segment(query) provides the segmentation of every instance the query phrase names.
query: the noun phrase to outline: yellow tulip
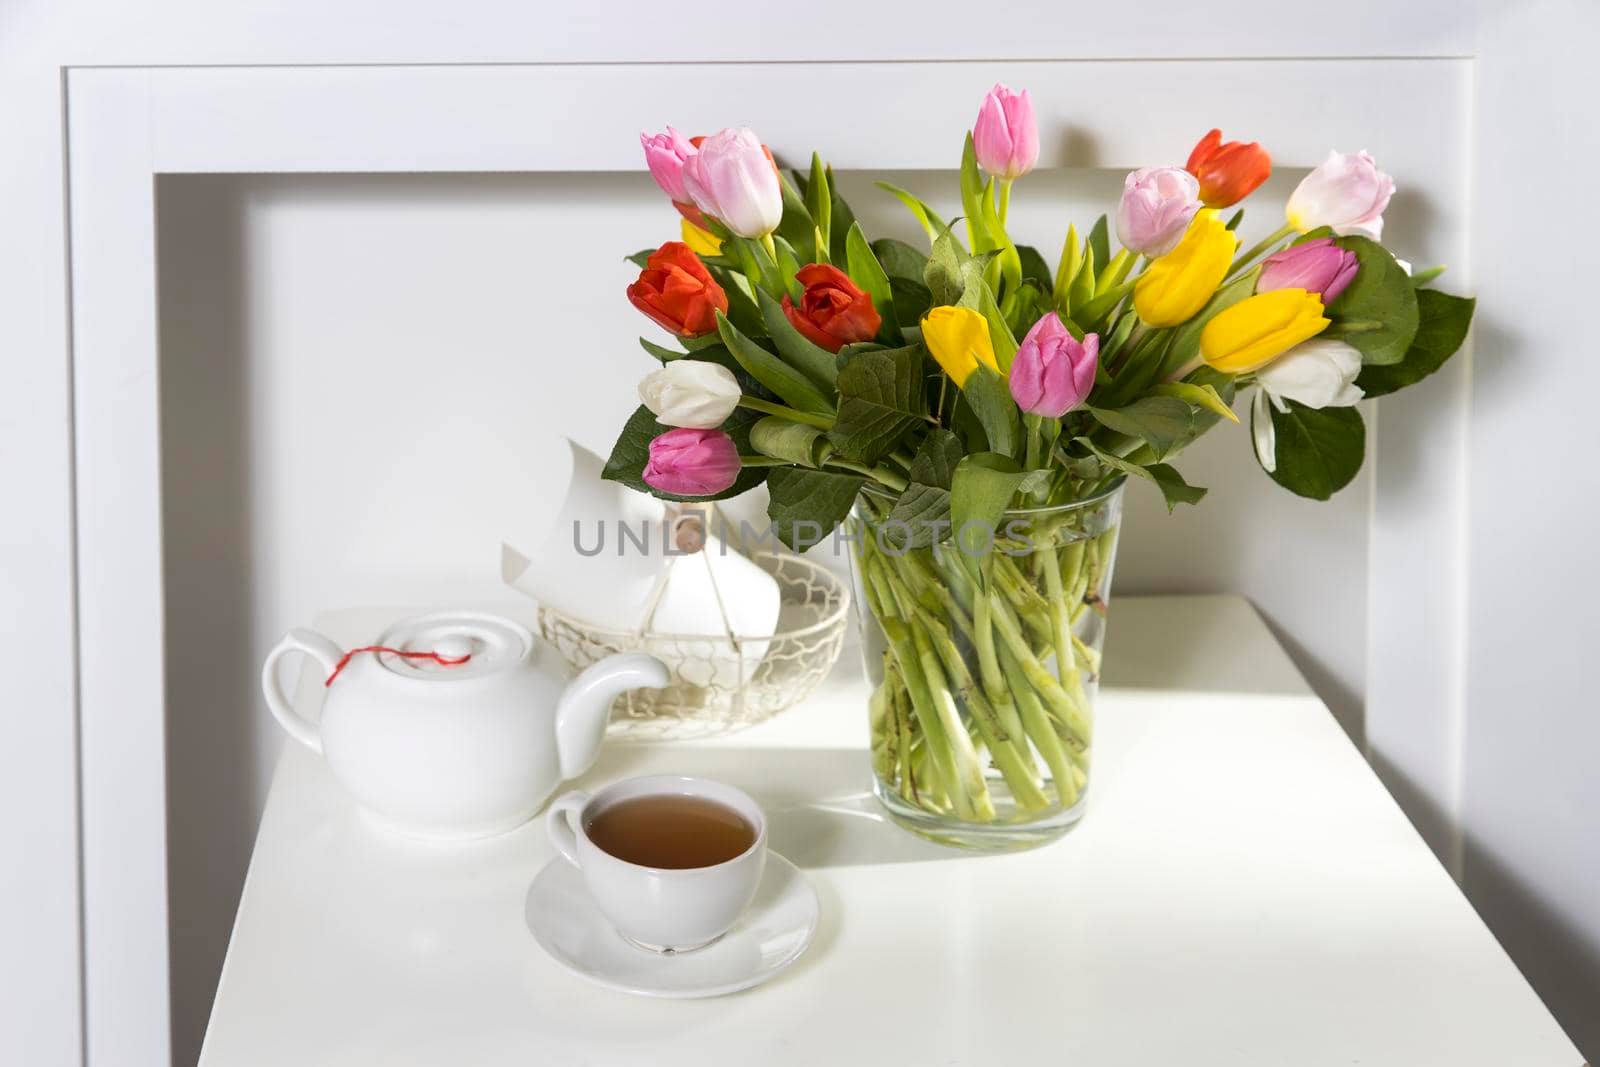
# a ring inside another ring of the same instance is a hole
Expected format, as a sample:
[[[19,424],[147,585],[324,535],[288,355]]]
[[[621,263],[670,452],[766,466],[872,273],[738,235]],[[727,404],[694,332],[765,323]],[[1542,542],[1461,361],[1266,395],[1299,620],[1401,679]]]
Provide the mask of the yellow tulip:
[[[1319,295],[1297,288],[1286,288],[1256,294],[1218,313],[1207,322],[1201,333],[1200,348],[1203,359],[1213,368],[1229,374],[1249,373],[1266,365],[1296,345],[1320,333],[1329,324]]]
[[[682,241],[696,254],[703,257],[713,257],[720,254],[723,242],[710,232],[695,225],[685,218],[681,222]]]
[[[922,323],[923,341],[938,363],[958,387],[962,386],[981,363],[1000,373],[993,349],[987,320],[981,313],[965,307],[941,306],[930,310]]]
[[[1153,262],[1139,277],[1134,290],[1134,306],[1142,322],[1156,328],[1177,326],[1191,318],[1208,302],[1227,274],[1239,241],[1214,210],[1202,210],[1197,213],[1177,246]]]

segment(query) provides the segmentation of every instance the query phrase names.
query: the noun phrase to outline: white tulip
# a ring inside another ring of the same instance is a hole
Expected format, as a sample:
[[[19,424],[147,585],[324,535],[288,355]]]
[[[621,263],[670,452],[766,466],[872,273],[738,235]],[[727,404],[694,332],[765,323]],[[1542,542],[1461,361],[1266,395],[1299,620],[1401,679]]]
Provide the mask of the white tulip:
[[[641,401],[663,425],[703,429],[715,428],[721,425],[736,408],[742,392],[737,379],[728,369],[718,364],[691,358],[682,358],[669,363],[648,375],[639,383],[638,392]]]
[[[1354,383],[1362,368],[1361,352],[1343,341],[1334,339],[1313,339],[1301,343],[1256,372],[1257,393],[1253,401],[1252,418],[1253,439],[1258,459],[1268,473],[1275,471],[1275,434],[1268,402],[1280,411],[1287,411],[1287,401],[1291,400],[1312,409],[1353,406],[1363,398],[1363,391]]]

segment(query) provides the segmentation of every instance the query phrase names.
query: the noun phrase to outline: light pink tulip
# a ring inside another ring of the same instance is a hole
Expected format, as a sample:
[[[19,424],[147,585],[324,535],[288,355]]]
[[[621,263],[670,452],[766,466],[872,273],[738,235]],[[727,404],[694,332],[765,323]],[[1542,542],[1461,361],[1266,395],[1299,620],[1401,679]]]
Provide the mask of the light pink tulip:
[[[1303,233],[1328,225],[1338,235],[1358,235],[1380,240],[1383,223],[1382,215],[1395,189],[1392,177],[1378,170],[1374,158],[1365,151],[1352,154],[1333,153],[1301,181],[1286,204],[1286,216],[1289,223]]]
[[[1181,167],[1142,168],[1132,172],[1126,178],[1116,217],[1118,239],[1124,247],[1153,258],[1166,254],[1178,244],[1200,205],[1200,184],[1194,176]]]
[[[976,157],[980,166],[991,176],[1006,180],[1013,180],[1029,172],[1036,163],[1039,152],[1039,139],[1031,101],[1026,90],[1016,93],[1003,84],[997,83],[985,97],[972,132]]]
[[[1012,397],[1024,412],[1051,418],[1058,418],[1084,401],[1094,385],[1098,355],[1098,335],[1087,333],[1081,342],[1075,339],[1054,311],[1037,320],[1019,347],[1009,372],[1009,386]]]
[[[655,437],[649,444],[649,458],[642,474],[644,482],[654,488],[673,495],[695,497],[716,495],[732,486],[740,473],[740,462],[736,445],[728,434],[716,429],[676,428]]]
[[[640,138],[649,171],[660,188],[675,202],[688,203],[690,198],[685,189],[682,173],[685,162],[697,151],[684,136],[669,125],[664,133],[654,134],[641,133]]]
[[[1331,238],[1322,238],[1289,247],[1267,258],[1263,263],[1256,287],[1257,293],[1286,288],[1298,288],[1320,295],[1324,306],[1331,304],[1353,280],[1360,266],[1355,253],[1339,248]]]
[[[690,199],[705,213],[720,220],[733,233],[748,238],[762,237],[777,228],[782,214],[782,192],[772,159],[757,136],[748,128],[730,129],[705,138],[697,151],[686,160],[682,170],[684,187]]]

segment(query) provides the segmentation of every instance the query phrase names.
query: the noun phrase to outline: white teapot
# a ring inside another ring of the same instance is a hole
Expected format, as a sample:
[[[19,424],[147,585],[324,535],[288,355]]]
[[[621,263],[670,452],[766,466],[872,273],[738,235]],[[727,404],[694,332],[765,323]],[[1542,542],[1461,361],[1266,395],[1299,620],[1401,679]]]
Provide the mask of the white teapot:
[[[567,684],[565,665],[555,650],[515,622],[489,614],[448,612],[407,619],[388,629],[376,643],[384,650],[348,655],[324,635],[305,629],[292,629],[267,656],[261,682],[271,712],[291,737],[324,756],[332,773],[358,802],[390,827],[415,836],[458,839],[485,836],[512,829],[531,818],[563,780],[583,773],[598,756],[613,699],[628,688],[664,688],[669,674],[661,662],[648,654],[620,653],[595,663]],[[320,724],[295,713],[277,677],[279,660],[298,651],[317,661],[328,677]]]

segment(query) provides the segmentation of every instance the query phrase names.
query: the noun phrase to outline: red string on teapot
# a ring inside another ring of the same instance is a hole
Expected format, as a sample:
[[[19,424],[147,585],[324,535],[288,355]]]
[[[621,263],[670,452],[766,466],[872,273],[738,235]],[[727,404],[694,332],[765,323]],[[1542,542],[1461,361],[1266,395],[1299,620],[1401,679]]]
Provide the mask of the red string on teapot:
[[[346,651],[324,683],[325,687],[330,686],[355,655],[363,653],[389,653],[405,659],[430,659],[442,666],[448,667],[462,665],[472,658],[470,653],[457,657],[448,657],[432,651],[408,651],[382,646],[366,646]]]

